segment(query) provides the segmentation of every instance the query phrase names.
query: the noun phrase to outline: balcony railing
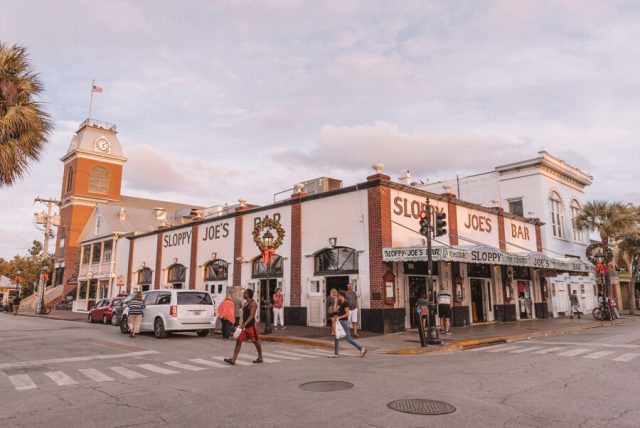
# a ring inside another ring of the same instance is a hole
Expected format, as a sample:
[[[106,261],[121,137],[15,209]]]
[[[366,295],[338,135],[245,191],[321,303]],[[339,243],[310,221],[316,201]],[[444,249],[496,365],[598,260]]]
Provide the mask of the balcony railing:
[[[88,118],[80,124],[79,130],[87,126],[91,126],[97,128],[115,132],[116,130],[116,125],[111,123],[90,118]]]

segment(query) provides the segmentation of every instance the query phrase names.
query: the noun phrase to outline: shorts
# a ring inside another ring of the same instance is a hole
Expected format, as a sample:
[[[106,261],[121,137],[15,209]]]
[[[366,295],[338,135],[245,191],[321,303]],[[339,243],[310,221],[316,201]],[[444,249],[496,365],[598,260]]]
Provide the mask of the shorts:
[[[358,321],[358,308],[353,308],[355,309],[350,309],[349,312],[348,321],[352,323],[357,323]]]
[[[245,328],[240,334],[237,339],[237,341],[250,341],[253,343],[257,342],[259,338],[256,326],[255,327],[255,323],[252,327]]]
[[[574,313],[580,313],[580,306],[578,305],[572,305],[571,308],[571,312]]]
[[[446,304],[439,304],[438,307],[438,313],[440,318],[450,318],[450,305]]]

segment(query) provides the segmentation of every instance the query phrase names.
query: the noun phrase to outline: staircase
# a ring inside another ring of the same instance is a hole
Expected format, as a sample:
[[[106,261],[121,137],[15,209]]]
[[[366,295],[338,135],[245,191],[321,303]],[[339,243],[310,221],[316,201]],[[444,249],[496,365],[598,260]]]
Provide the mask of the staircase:
[[[54,304],[60,301],[64,296],[64,285],[58,285],[58,286],[46,288],[44,297],[45,305]],[[20,312],[31,312],[35,311],[38,299],[38,295],[39,294],[35,293],[21,300]]]

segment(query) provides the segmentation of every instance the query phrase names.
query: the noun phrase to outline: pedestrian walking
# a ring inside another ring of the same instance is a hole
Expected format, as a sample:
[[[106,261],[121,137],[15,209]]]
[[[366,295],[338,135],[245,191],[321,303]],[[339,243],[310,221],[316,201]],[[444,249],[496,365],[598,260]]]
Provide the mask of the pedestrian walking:
[[[223,339],[229,339],[235,322],[234,307],[234,303],[232,297],[232,295],[228,292],[225,297],[225,298],[220,304],[218,308],[218,315],[221,321],[221,331]]]
[[[286,329],[286,326],[284,324],[284,297],[281,292],[280,288],[276,288],[275,292],[273,296],[273,310],[274,328],[277,329],[278,327],[278,320],[280,320],[281,329]]]
[[[426,291],[422,291],[419,298],[416,302],[416,320],[422,324],[423,331],[426,331],[429,312],[428,302],[427,295]]]
[[[128,306],[129,310],[128,321],[128,325],[130,332],[130,337],[134,338],[138,334],[140,330],[140,326],[145,307],[141,291],[136,291]]]
[[[570,316],[572,320],[574,318],[573,313],[577,313],[579,320],[581,317],[580,306],[578,297],[576,289],[575,291],[574,289],[571,295],[570,293],[571,314]]]
[[[450,330],[451,326],[451,308],[452,296],[450,292],[445,288],[444,284],[440,284],[440,289],[437,296],[438,304],[438,314],[440,319],[440,323],[441,333],[447,335],[451,334]]]
[[[16,317],[21,303],[21,298],[19,292],[15,297],[13,301],[13,313]]]
[[[263,362],[263,358],[261,345],[259,339],[255,320],[255,316],[257,309],[257,304],[253,299],[253,289],[246,289],[243,295],[246,303],[243,307],[243,321],[240,327],[242,331],[238,337],[237,336],[233,357],[224,359],[225,362],[231,365],[235,365],[236,360],[242,346],[242,342],[248,340],[254,344],[258,353],[258,358],[252,362],[258,364]]]
[[[338,292],[336,288],[332,288],[330,291],[330,295],[328,296],[326,305],[327,309],[327,318],[331,324],[332,333],[330,334],[335,337],[335,330],[336,326],[335,324],[336,322],[334,317],[337,312],[337,302]]]
[[[358,329],[358,298],[357,294],[353,289],[353,285],[350,281],[347,286],[346,299],[349,305],[349,317],[348,322],[352,325],[353,329],[353,337],[358,337],[357,331]]]
[[[328,357],[333,358],[337,358],[339,355],[339,334],[340,327],[338,327],[338,322],[345,334],[344,339],[360,351],[360,357],[364,357],[367,352],[366,348],[353,339],[350,334],[349,321],[349,314],[350,310],[348,301],[346,300],[347,296],[347,292],[340,290],[338,293],[338,312],[334,317],[336,321],[336,334],[334,338],[334,353]]]

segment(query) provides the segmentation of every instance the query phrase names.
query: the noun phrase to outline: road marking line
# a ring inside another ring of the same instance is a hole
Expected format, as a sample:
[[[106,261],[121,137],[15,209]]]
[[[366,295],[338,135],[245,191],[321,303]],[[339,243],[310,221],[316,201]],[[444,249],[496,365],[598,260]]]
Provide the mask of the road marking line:
[[[143,378],[147,376],[140,373],[133,371],[121,366],[116,366],[114,367],[110,367],[111,370],[117,373],[126,378],[131,379]]]
[[[523,346],[515,346],[509,345],[511,346],[496,348],[498,347],[494,347],[494,348],[487,351],[488,352],[494,353],[506,351],[510,351],[520,349],[525,347]]]
[[[141,364],[137,366],[144,369],[145,369],[149,371],[157,373],[166,375],[169,374],[175,374],[179,373],[179,372],[172,370],[167,369],[151,364]]]
[[[14,376],[8,376],[17,391],[26,390],[38,388],[28,375],[12,375]]]
[[[63,372],[61,371],[57,371],[55,372],[49,372],[44,374],[47,376],[57,384],[60,386],[73,385],[78,383],[69,376]]]
[[[314,355],[301,353],[283,350],[273,351],[281,354],[288,355],[295,357],[308,358],[317,358],[321,357],[318,355]]]
[[[492,350],[495,352],[500,352],[497,350],[507,347],[512,346],[514,345],[506,344],[503,344],[499,345],[487,345],[479,346],[475,348],[467,350],[470,352],[480,352],[485,351]]]
[[[205,370],[205,368],[187,364],[181,363],[177,361],[170,361],[164,363],[167,364],[167,365],[178,368],[186,370],[195,371]]]
[[[589,359],[599,359],[605,356],[615,353],[615,351],[600,351],[585,356],[582,358]]]
[[[287,354],[279,354],[279,353],[275,351],[271,351],[269,354],[276,357],[276,358],[288,360],[300,360],[303,358],[302,357],[286,355]]]
[[[567,346],[571,345],[580,346],[589,346],[606,347],[619,348],[636,349],[640,348],[640,345],[620,344],[610,344],[595,342],[555,342],[537,341],[531,340],[526,343],[544,344],[549,345],[562,345]]]
[[[212,367],[219,368],[227,368],[231,365],[219,363],[203,359],[192,359],[188,361],[195,363]]]
[[[0,364],[0,370],[21,368],[61,363],[80,362],[85,361],[109,359],[119,359],[127,357],[131,357],[140,356],[159,353],[156,351],[142,351],[138,352],[134,352],[121,354],[98,355],[78,357],[61,358],[45,360],[23,361],[24,362],[4,363]]]
[[[591,349],[575,349],[567,351],[557,354],[558,356],[571,357],[575,356],[592,351]]]
[[[113,381],[114,379],[102,373],[96,369],[79,369],[78,371],[80,372],[91,379],[98,382],[104,382]]]
[[[263,355],[263,361],[266,363],[277,363],[282,361],[280,360],[264,357]],[[254,360],[254,358],[250,356],[240,354],[242,355],[238,355],[238,358],[241,358]]]
[[[632,360],[640,356],[640,354],[636,353],[625,353],[618,357],[613,359],[613,361],[623,362],[627,362]]]
[[[535,347],[530,347],[522,349],[511,351],[508,352],[510,353],[515,353],[517,354],[529,352],[536,350],[542,349],[542,346],[533,346]]]
[[[235,361],[236,365],[249,366],[255,365],[254,364],[247,362],[239,360],[237,360]],[[227,358],[229,357],[215,356],[213,358],[220,361],[224,361],[225,358]],[[226,362],[225,364],[227,364]]]
[[[554,352],[559,351],[565,349],[565,347],[552,347],[544,349],[543,349],[539,351],[533,352],[533,354],[545,354]]]
[[[319,356],[327,356],[331,354],[331,352],[324,351],[312,349],[308,349],[304,348],[303,349],[295,348],[286,348],[287,350],[303,354],[307,354]]]

